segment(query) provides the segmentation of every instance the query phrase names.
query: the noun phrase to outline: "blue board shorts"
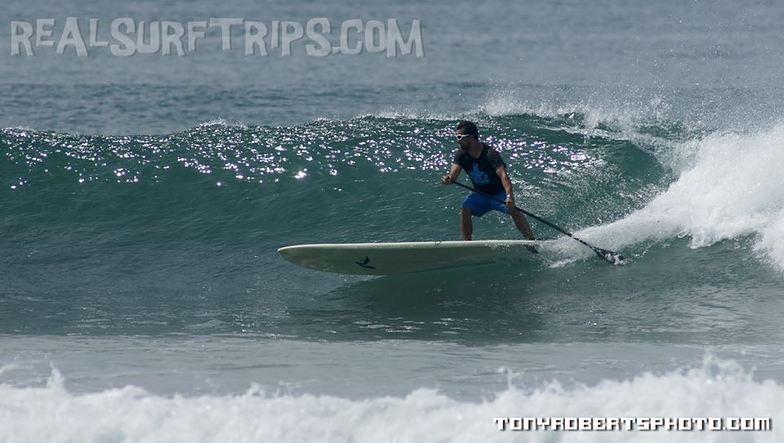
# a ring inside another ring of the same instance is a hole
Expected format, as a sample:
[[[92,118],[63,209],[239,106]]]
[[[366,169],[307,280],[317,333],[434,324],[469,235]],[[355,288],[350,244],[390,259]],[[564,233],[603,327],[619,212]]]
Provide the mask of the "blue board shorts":
[[[500,203],[494,199],[505,201],[506,197],[505,191],[502,191],[494,195],[495,199],[491,198],[489,195],[476,192],[473,192],[466,197],[462,205],[462,208],[467,208],[471,210],[472,215],[479,217],[482,216],[491,210],[495,210],[507,214],[509,213],[508,209],[504,203]]]

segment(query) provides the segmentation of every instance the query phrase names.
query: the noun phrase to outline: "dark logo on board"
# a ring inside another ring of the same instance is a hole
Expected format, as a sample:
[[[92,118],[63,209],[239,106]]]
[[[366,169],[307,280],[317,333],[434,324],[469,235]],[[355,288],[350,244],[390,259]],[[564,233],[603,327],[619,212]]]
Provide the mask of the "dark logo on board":
[[[366,257],[362,260],[354,262],[361,267],[363,268],[370,269],[375,269],[375,267],[368,264],[370,260],[369,257]]]

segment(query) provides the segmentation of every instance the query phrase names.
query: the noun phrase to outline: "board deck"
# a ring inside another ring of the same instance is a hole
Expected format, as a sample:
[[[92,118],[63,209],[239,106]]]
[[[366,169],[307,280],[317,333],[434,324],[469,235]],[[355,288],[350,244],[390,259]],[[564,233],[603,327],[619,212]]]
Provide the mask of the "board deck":
[[[321,271],[345,274],[374,275],[390,275],[486,264],[512,259],[519,260],[531,260],[536,256],[526,248],[542,243],[530,240],[476,240],[474,241],[436,241],[414,242],[376,243],[308,244],[283,247],[277,250],[285,259],[300,266]]]

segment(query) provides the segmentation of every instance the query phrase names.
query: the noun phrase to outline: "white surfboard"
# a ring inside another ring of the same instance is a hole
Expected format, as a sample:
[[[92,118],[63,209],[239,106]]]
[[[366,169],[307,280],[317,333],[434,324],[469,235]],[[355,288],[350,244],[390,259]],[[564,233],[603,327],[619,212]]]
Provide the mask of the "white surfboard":
[[[537,256],[526,248],[541,243],[536,241],[526,240],[485,240],[481,241],[438,241],[383,243],[308,244],[283,247],[277,250],[286,260],[301,266],[321,271],[345,274],[376,275],[390,275],[486,264],[514,260],[532,260]]]

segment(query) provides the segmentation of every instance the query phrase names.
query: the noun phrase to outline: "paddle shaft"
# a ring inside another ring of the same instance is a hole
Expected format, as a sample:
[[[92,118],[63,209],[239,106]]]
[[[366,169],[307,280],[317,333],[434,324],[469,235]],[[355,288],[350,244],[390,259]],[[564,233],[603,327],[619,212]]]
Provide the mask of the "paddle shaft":
[[[621,261],[624,258],[615,252],[593,246],[562,228],[538,216],[516,206],[513,207],[515,209],[528,216],[564,234],[590,248],[599,256],[605,260],[614,264],[615,264],[615,260],[608,258],[607,254],[620,257]],[[482,194],[500,203],[505,204],[505,202],[493,195],[479,191],[474,188],[452,180],[452,182],[450,182],[468,190]]]

